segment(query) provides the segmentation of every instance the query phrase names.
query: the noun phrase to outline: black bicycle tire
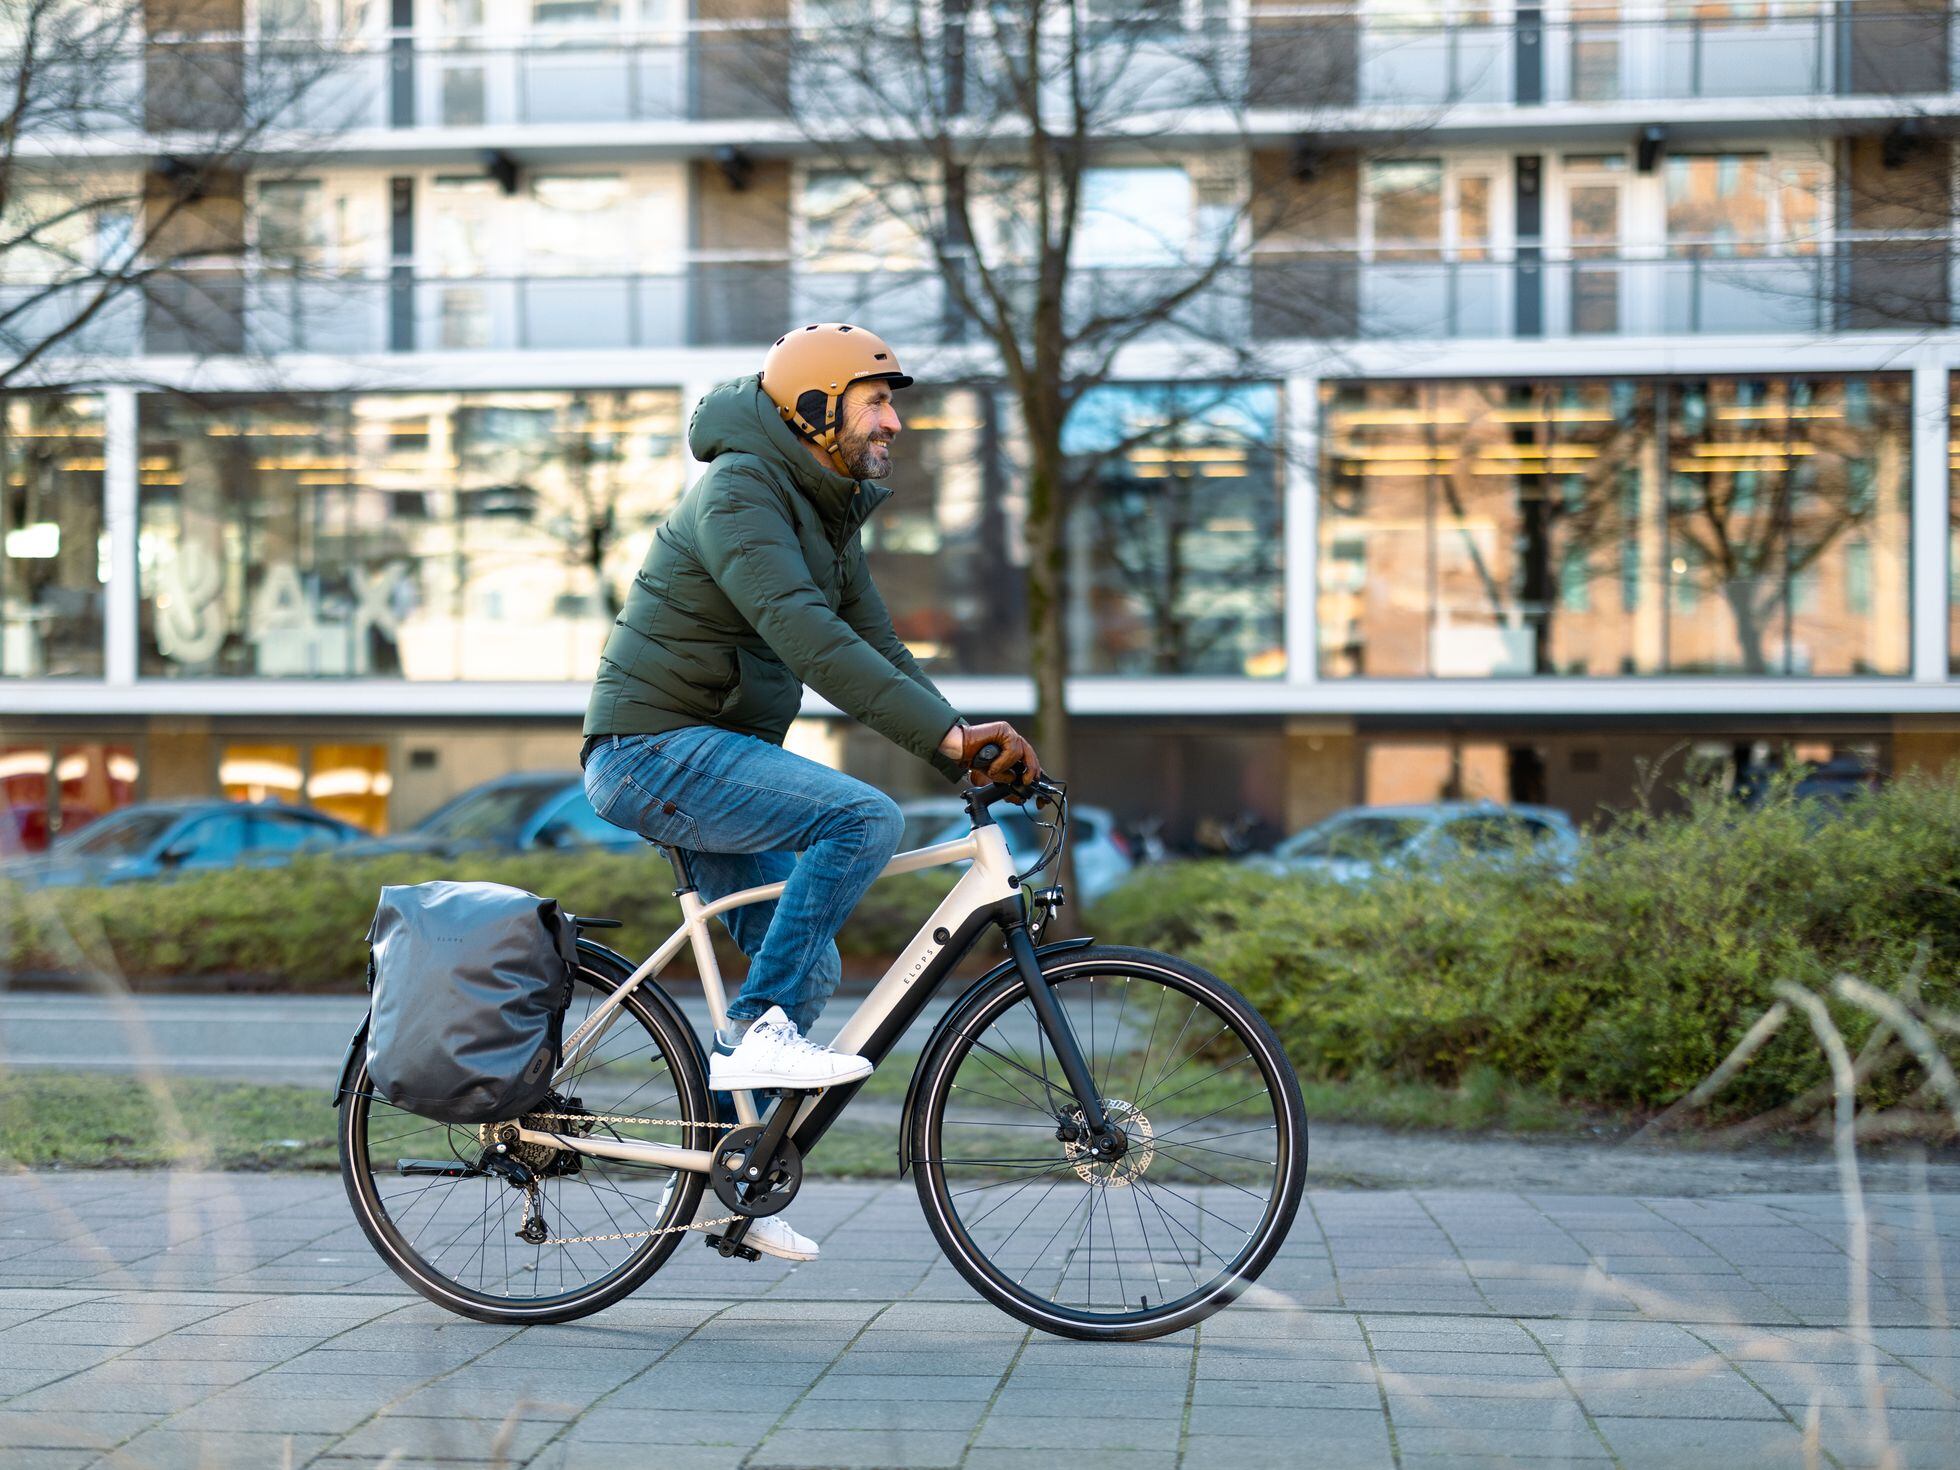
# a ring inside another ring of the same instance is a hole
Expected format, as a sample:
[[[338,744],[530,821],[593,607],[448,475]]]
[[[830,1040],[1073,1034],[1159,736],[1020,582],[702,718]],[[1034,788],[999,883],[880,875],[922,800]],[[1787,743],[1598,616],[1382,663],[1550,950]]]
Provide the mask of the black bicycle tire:
[[[417,1268],[417,1256],[391,1225],[383,1229],[376,1217],[380,1201],[372,1189],[371,1170],[355,1166],[354,1153],[366,1151],[357,1131],[368,1112],[368,1079],[364,1061],[357,1071],[352,1093],[342,1099],[338,1136],[341,1173],[354,1213],[370,1243],[395,1273],[425,1298],[459,1315],[481,1322],[513,1325],[563,1323],[599,1312],[632,1294],[663,1266],[687,1235],[683,1231],[652,1237],[611,1273],[588,1286],[559,1296],[532,1299],[522,1304],[469,1289],[433,1270]],[[714,1121],[696,1039],[662,1011],[629,994],[622,1005],[661,1047],[686,1098],[680,1116],[709,1123]],[[683,1171],[678,1174],[678,1207],[669,1218],[679,1222],[693,1219],[704,1189],[704,1175]],[[617,981],[588,965],[579,965],[576,978],[605,992],[617,989]]]
[[[915,1185],[930,1229],[953,1267],[989,1302],[1024,1323],[1059,1336],[1092,1341],[1141,1341],[1177,1332],[1222,1310],[1262,1274],[1287,1238],[1304,1194],[1308,1157],[1307,1120],[1297,1078],[1272,1027],[1233,987],[1199,967],[1165,953],[1122,946],[1096,945],[1046,957],[1041,972],[1063,982],[1076,971],[1103,972],[1144,965],[1173,975],[1224,1005],[1246,1040],[1255,1041],[1261,1071],[1278,1098],[1283,1176],[1253,1241],[1207,1291],[1147,1310],[1121,1314],[1085,1313],[1044,1301],[1006,1281],[967,1236],[947,1198],[945,1172],[934,1163],[934,1140],[958,1062],[985,1025],[1027,993],[1018,975],[1010,973],[965,1000],[946,1020],[940,1039],[920,1064],[915,1085],[919,1102],[911,1121],[914,1167]]]

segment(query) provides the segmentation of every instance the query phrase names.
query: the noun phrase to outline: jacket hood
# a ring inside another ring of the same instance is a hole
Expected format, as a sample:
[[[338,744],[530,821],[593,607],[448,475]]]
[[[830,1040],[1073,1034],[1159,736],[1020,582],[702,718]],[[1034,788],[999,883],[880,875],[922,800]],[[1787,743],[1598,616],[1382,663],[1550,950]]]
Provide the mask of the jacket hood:
[[[892,492],[889,487],[869,481],[859,482],[819,463],[781,416],[761,386],[758,373],[721,383],[702,398],[689,421],[688,447],[696,459],[709,464],[722,455],[737,453],[755,456],[780,472],[814,505],[833,538],[841,542]]]

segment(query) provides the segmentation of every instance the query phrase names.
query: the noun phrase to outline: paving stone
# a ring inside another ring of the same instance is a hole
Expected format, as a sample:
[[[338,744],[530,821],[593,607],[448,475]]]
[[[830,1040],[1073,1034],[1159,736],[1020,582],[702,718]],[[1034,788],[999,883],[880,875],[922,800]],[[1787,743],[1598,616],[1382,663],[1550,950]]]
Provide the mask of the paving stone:
[[[198,1433],[154,1428],[122,1445],[104,1465],[102,1470],[281,1470],[290,1452],[292,1466],[305,1466],[311,1457],[333,1444],[333,1436],[242,1432]]]

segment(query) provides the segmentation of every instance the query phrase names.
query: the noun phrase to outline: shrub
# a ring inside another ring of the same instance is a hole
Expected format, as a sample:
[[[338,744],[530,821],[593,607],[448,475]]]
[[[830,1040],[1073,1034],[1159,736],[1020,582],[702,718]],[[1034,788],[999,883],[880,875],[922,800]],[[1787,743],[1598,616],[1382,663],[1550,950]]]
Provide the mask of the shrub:
[[[484,855],[448,861],[410,855],[352,861],[322,855],[274,869],[239,869],[167,881],[26,892],[0,884],[0,969],[17,976],[107,974],[140,986],[162,979],[236,984],[260,988],[351,988],[362,983],[366,957],[365,937],[380,886],[442,877],[496,881],[557,898],[574,913],[621,919],[624,928],[594,932],[595,939],[641,957],[680,922],[669,865],[651,850],[643,853]],[[948,871],[904,875],[876,884],[839,937],[846,959],[869,969],[909,937],[954,879]],[[733,944],[717,924],[717,948],[736,976],[743,972]]]
[[[1479,1069],[1600,1105],[1646,1107],[1672,1101],[1713,1069],[1772,1000],[1771,985],[1786,978],[1825,992],[1833,975],[1846,971],[1889,990],[1903,985],[1923,947],[1927,999],[1951,1007],[1960,952],[1960,783],[1908,777],[1831,818],[1783,793],[1751,810],[1712,790],[1690,791],[1684,812],[1631,814],[1590,843],[1569,883],[1528,867],[1440,866],[1350,886],[1211,863],[1147,870],[1095,908],[1089,926],[1104,940],[1176,949],[1244,990],[1278,1028],[1302,1072],[1330,1078],[1380,1077],[1458,1085]],[[1729,1111],[1753,1112],[1786,1100],[1823,1077],[1823,1058],[1800,1027],[1787,1028],[1721,1096]],[[1854,1047],[1870,1032],[1870,1016],[1833,1004]],[[1906,1084],[1877,1078],[1874,1096],[1884,1102]]]

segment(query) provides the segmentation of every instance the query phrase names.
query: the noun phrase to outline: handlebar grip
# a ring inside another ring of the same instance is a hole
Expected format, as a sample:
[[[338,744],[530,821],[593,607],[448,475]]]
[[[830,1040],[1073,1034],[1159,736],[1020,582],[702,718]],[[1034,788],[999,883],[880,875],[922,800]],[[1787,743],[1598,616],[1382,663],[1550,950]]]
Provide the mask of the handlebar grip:
[[[970,769],[985,774],[988,769],[1003,753],[1003,746],[998,741],[988,741],[976,751],[970,763]],[[1025,763],[1017,761],[1012,769],[1015,781],[1009,784],[1017,784],[1025,777],[1026,771]]]

